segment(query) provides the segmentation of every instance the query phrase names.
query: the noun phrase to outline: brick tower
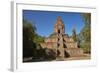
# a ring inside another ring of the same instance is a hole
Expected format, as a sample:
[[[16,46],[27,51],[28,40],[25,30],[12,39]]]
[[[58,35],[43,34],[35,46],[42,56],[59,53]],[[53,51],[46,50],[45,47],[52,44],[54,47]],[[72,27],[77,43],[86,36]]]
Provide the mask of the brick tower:
[[[62,57],[64,57],[64,42],[63,38],[64,40],[63,36],[65,33],[64,25],[62,20],[60,16],[59,17],[58,15],[57,20],[54,27],[54,32],[57,36],[57,43],[56,48],[57,52],[57,56]]]
[[[56,54],[57,57],[61,57],[62,58],[72,56],[78,56],[83,55],[83,50],[82,49],[78,47],[78,43],[75,41],[74,41],[72,37],[65,33],[65,27],[63,22],[60,16],[58,16],[54,26],[54,31],[50,36],[45,39],[45,43],[43,45],[43,42],[41,46],[48,49],[53,50]]]

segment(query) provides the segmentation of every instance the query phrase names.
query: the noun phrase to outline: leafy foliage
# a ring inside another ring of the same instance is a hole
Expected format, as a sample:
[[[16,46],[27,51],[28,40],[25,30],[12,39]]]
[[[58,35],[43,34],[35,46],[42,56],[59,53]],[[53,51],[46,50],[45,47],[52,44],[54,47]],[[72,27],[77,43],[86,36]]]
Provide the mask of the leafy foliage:
[[[33,41],[39,44],[43,42],[44,42],[44,38],[46,37],[43,37],[37,34],[35,34],[34,39]]]
[[[31,62],[32,61],[36,61],[37,62],[38,61],[51,60],[55,58],[55,53],[51,50],[44,48],[41,47],[40,43],[45,41],[44,40],[45,37],[43,37],[37,34],[36,31],[36,27],[30,22],[26,20],[23,20],[23,62],[25,62],[24,59],[25,58],[33,57],[32,58]]]
[[[36,48],[36,44],[32,41],[34,38],[36,27],[34,26],[32,26],[32,24],[26,20],[23,20],[23,57],[29,57],[33,55],[33,50],[37,50],[32,48]]]
[[[91,51],[91,27],[90,29],[91,21],[91,14],[89,13],[84,13],[86,14],[82,14],[82,15],[84,22],[85,25],[81,31],[80,34],[79,33],[81,40],[80,38],[81,44],[80,45],[84,50],[85,53],[90,53]]]
[[[84,13],[80,14],[82,15],[85,25],[90,25],[91,23],[91,13]]]

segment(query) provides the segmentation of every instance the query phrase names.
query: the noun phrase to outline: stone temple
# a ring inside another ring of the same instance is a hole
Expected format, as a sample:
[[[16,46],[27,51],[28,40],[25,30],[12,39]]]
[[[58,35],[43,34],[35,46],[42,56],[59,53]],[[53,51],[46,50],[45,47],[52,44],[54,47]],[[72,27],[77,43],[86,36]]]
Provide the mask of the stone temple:
[[[83,50],[82,49],[78,47],[78,43],[73,40],[73,38],[68,36],[68,34],[65,34],[65,27],[63,22],[60,16],[58,16],[54,26],[54,31],[49,37],[45,39],[45,43],[41,43],[41,45],[43,48],[52,49],[54,51],[55,51],[57,57],[65,57],[74,56],[78,56],[83,55]]]

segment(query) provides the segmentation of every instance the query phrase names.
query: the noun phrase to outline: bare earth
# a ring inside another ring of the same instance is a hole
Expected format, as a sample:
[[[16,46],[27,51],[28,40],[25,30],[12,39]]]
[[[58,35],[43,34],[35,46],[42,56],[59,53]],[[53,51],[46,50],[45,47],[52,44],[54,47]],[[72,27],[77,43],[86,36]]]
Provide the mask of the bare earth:
[[[91,55],[89,54],[83,54],[85,55],[75,57],[63,58],[59,58],[59,57],[54,60],[50,60],[53,61],[64,61],[77,60],[87,60],[91,59]],[[32,57],[28,57],[30,58],[24,58],[24,62],[33,62],[32,59]],[[45,60],[44,59],[44,61],[45,61]],[[38,62],[38,61],[37,60],[37,62]]]
[[[62,60],[62,61],[75,60],[84,60],[91,59],[91,58],[90,54],[85,54],[82,56],[75,57],[63,58],[64,59],[58,58],[56,59],[57,61]]]

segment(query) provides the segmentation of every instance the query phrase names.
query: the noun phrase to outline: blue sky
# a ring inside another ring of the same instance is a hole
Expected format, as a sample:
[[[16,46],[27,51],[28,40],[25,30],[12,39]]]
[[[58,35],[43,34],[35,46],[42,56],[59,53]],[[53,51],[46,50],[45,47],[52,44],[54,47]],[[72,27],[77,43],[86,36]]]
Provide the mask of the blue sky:
[[[65,27],[65,33],[69,35],[73,34],[72,33],[73,28],[75,28],[77,33],[78,34],[84,26],[84,23],[81,15],[80,14],[82,13],[68,12],[62,12],[48,11],[42,11],[28,10],[23,10],[23,18],[29,21],[33,24],[35,24],[35,25],[37,29],[37,31],[36,31],[39,35],[44,36],[49,36],[52,32],[53,34],[54,29],[55,21],[56,23],[57,16],[61,16],[62,19],[64,23]]]

